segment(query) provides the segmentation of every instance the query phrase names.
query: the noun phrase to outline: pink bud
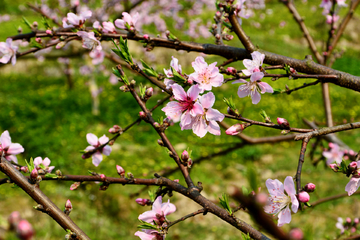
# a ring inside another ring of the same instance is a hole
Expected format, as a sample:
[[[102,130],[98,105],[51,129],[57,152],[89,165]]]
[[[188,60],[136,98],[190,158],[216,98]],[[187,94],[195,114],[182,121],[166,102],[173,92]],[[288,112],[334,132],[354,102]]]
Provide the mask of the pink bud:
[[[236,124],[227,129],[225,132],[227,135],[236,135],[240,133],[244,130],[244,125],[239,123]]]
[[[185,149],[181,155],[181,159],[185,162],[187,162],[189,158],[189,154]]]
[[[258,193],[260,194],[256,194],[255,197],[256,202],[261,205],[266,205],[268,200],[268,195],[264,193]]]
[[[34,168],[30,174],[30,178],[32,179],[36,179],[38,176],[38,172],[36,168]]]
[[[29,171],[28,167],[24,166],[23,166],[19,169],[25,173],[27,173]]]
[[[125,171],[121,166],[117,165],[116,164],[116,169],[118,174],[123,177],[125,173]]]
[[[346,222],[349,223],[351,223],[351,218],[347,217],[349,218],[346,218]]]
[[[348,157],[350,156],[347,155],[343,156],[343,158],[344,160],[348,160],[350,158]]]
[[[36,42],[41,43],[41,39],[42,38],[39,37],[35,38],[35,40]]]
[[[70,200],[69,199],[66,201],[65,208],[70,209],[72,209],[72,205]]]
[[[282,118],[277,118],[277,122],[281,127],[285,128],[289,128],[290,127],[289,123],[286,119]]]
[[[9,226],[10,224],[10,229],[15,229],[19,222],[20,222],[21,218],[20,213],[17,211],[13,211],[15,212],[12,212],[8,218]]]
[[[300,202],[304,202],[304,203],[309,201],[310,199],[310,197],[308,193],[304,191],[303,191],[299,193],[298,198]]]
[[[52,31],[50,30],[46,30],[46,32],[48,35],[52,35]]]
[[[103,174],[101,174],[100,177],[102,181],[105,181],[106,180],[106,176]]]
[[[175,179],[172,181],[179,183],[179,179]]]
[[[330,148],[334,148],[335,144],[331,142],[330,141],[328,145]]]
[[[34,235],[34,231],[30,223],[26,220],[21,220],[17,226],[16,233],[17,231],[17,236],[22,240],[31,240]]]
[[[81,182],[77,182],[73,183],[70,187],[70,190],[75,190],[80,186]]]
[[[142,111],[141,112],[140,110],[139,115],[141,119],[146,119],[146,113]]]
[[[352,150],[349,150],[349,155],[350,155],[354,156],[355,154],[356,153]]]
[[[135,201],[137,201],[135,202],[142,206],[146,206],[149,202],[150,204],[150,200],[148,199],[137,198]]]
[[[338,168],[337,164],[329,164],[330,168],[334,170],[337,170]]]
[[[227,68],[227,72],[228,72],[232,74],[236,74],[237,72],[235,68],[233,67],[229,67]]]
[[[301,229],[297,228],[293,228],[295,229],[291,229],[289,233],[290,239],[297,240],[302,240],[304,236],[304,235]]]
[[[159,123],[158,122],[154,122],[153,125],[155,128],[160,128],[161,127]]]
[[[153,95],[153,88],[151,87],[147,89],[146,88],[145,95],[148,99],[149,98]]]
[[[145,34],[143,35],[144,39],[149,40],[150,38],[148,34]]]
[[[121,127],[117,125],[114,125],[113,127],[109,129],[109,133],[116,134],[114,133],[118,133],[121,129]]]
[[[188,168],[191,168],[193,164],[193,162],[191,158],[190,157],[187,163]]]
[[[357,162],[351,162],[348,167],[353,170],[355,170],[357,167]]]
[[[355,218],[354,221],[355,224],[358,224],[359,222],[359,218]]]
[[[316,187],[315,184],[311,183],[309,183],[305,185],[304,190],[307,192],[313,192],[314,191]]]
[[[193,80],[189,78],[187,81],[188,84],[192,85],[193,84]]]
[[[351,227],[351,231],[352,233],[356,232],[356,228],[355,227]]]

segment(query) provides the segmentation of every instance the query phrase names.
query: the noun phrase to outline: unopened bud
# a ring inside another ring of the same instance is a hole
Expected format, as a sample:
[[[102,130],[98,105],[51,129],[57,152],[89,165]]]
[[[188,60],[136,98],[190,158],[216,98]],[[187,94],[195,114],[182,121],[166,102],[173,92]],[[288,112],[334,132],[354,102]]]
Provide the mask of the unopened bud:
[[[130,82],[130,86],[133,87],[135,86],[136,82],[135,80],[131,80]]]
[[[106,176],[104,174],[100,174],[100,177],[102,181],[105,181],[106,180]]]
[[[171,31],[167,30],[165,32],[166,37],[169,38],[170,34],[170,32]]]
[[[220,11],[218,11],[215,13],[215,17],[218,19],[220,19],[222,15]]]
[[[56,170],[55,174],[58,176],[62,176],[62,174],[61,170],[57,169],[59,170]]]
[[[233,67],[228,67],[227,70],[228,73],[235,74],[237,73],[236,69]]]
[[[189,168],[191,168],[193,164],[193,162],[191,158],[189,158],[187,162],[188,169]]]
[[[150,98],[153,94],[153,88],[151,87],[149,88],[147,88],[145,92],[145,94],[146,98]]]
[[[289,122],[285,119],[283,118],[277,118],[277,123],[282,127],[287,129],[290,128]]]
[[[227,109],[228,114],[235,116],[239,115],[238,112],[238,110],[237,109],[233,109],[229,107]]]
[[[32,239],[34,235],[34,231],[30,223],[26,220],[21,220],[17,226],[16,232],[18,237],[22,240],[30,240]]]
[[[291,240],[302,240],[304,237],[304,235],[301,229],[297,228],[293,228],[295,229],[291,229],[289,233],[289,236]]]
[[[19,169],[25,173],[27,173],[29,170],[27,166],[23,166]]]
[[[315,188],[316,188],[315,184],[311,183],[309,183],[305,185],[304,190],[307,192],[314,192]]]
[[[351,223],[351,218],[347,217],[349,218],[346,218],[346,222],[349,223]]]
[[[70,200],[68,199],[65,204],[65,208],[64,213],[67,215],[69,215],[72,210],[72,208],[73,208]]]
[[[121,167],[122,166],[116,165],[116,169],[118,174],[122,177],[124,177],[125,173],[125,170]]]
[[[192,84],[194,83],[192,79],[188,78],[190,79],[187,79],[187,83],[190,85],[194,85]]]
[[[215,37],[217,40],[220,40],[221,38],[220,34],[216,34]]]
[[[179,179],[174,179],[173,181],[177,183],[179,183]]]
[[[81,182],[77,182],[73,183],[70,187],[70,190],[75,190],[80,186]]]
[[[41,43],[42,41],[43,40],[39,37],[36,37],[35,40],[36,42]]]
[[[157,142],[160,146],[164,147],[164,143],[163,143],[162,139],[158,139]]]
[[[109,185],[107,184],[102,184],[104,185],[100,185],[99,190],[104,191],[108,189]]]
[[[162,126],[157,122],[154,122],[153,125],[156,129],[158,129]]]
[[[310,197],[308,193],[304,191],[303,191],[299,193],[298,198],[300,202],[304,202],[305,203],[309,201],[310,199]]]
[[[109,129],[109,133],[116,134],[114,133],[119,133],[121,129],[121,127],[117,125],[113,125],[113,127]]]
[[[38,24],[35,20],[32,25],[35,29],[36,28],[38,27]]]
[[[145,34],[143,35],[144,39],[149,40],[150,38],[148,34]]]
[[[124,92],[129,92],[129,89],[127,85],[124,85],[119,88],[119,89]]]
[[[355,218],[354,221],[355,224],[358,224],[359,222],[359,218]]]
[[[30,178],[34,180],[38,177],[38,172],[36,168],[35,168],[31,171],[30,176]]]
[[[230,41],[232,40],[234,36],[229,34],[225,34],[223,35],[222,36],[223,40]]]
[[[330,168],[334,171],[337,172],[338,170],[338,168],[337,164],[329,164]]]
[[[189,158],[189,153],[185,150],[184,150],[181,155],[181,159],[185,162],[187,162]]]
[[[146,113],[142,111],[141,112],[140,110],[139,115],[142,120],[145,120],[147,117]]]
[[[227,135],[236,135],[242,132],[245,128],[244,124],[243,124],[238,123],[234,125],[227,129],[226,132]]]
[[[164,119],[163,122],[163,126],[166,127],[170,126],[171,122],[171,121],[168,117]]]
[[[142,206],[145,206],[150,204],[152,202],[148,199],[137,198],[135,201],[137,201],[135,202]]]
[[[18,31],[19,34],[21,34],[23,30],[22,29],[19,25],[17,32]]]
[[[20,213],[17,211],[13,211],[15,212],[12,212],[8,218],[8,222],[10,226],[10,230],[15,230],[16,226],[17,226],[21,219]]]
[[[48,35],[52,35],[52,31],[50,30],[46,30],[46,32]]]
[[[357,168],[357,162],[351,162],[348,166],[349,169],[354,170]]]
[[[128,178],[132,178],[130,179],[134,178],[134,175],[130,172],[127,173]]]

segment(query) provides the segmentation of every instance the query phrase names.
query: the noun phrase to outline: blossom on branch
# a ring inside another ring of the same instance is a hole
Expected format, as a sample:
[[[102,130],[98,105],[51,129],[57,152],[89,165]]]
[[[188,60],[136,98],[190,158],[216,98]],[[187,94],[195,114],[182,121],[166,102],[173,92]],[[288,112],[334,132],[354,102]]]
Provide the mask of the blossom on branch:
[[[290,204],[292,205],[291,208],[294,213],[296,213],[299,207],[299,203],[296,196],[296,192],[294,184],[292,177],[288,176],[284,181],[284,185],[277,179],[273,180],[271,179],[267,179],[266,183],[270,196],[268,199],[268,205],[264,207],[265,212],[271,214],[278,214],[278,226],[282,226],[286,223],[290,223],[291,219],[291,212],[289,208]],[[283,191],[285,190],[287,194]]]
[[[205,90],[209,91],[214,87],[218,87],[222,85],[224,80],[224,79],[223,75],[219,73],[219,71],[218,67],[216,67],[217,62],[215,62],[209,65],[205,62],[204,58],[200,56],[196,58],[194,62],[192,62],[192,65],[195,71],[196,72],[189,75],[189,79],[198,83],[199,83],[199,87],[201,88],[202,92]]]
[[[63,18],[62,23],[63,21],[63,27],[66,28],[82,27],[85,22],[85,20],[91,17],[92,16],[92,12],[89,10],[81,12],[79,16],[73,13],[69,13],[68,12],[67,17]]]
[[[142,231],[138,231],[133,235],[140,237],[141,240],[161,240],[165,239],[165,235],[161,235],[158,231],[150,229],[142,229]]]
[[[92,63],[95,65],[101,64],[103,62],[105,55],[104,51],[102,51],[101,47],[98,47],[94,49],[89,53],[89,55],[92,59]]]
[[[102,25],[103,25],[102,28],[99,22],[100,21],[95,21],[97,22],[94,22],[93,27],[104,33],[116,33],[116,31],[115,27],[113,23],[109,21],[110,22],[103,22]]]
[[[336,163],[339,165],[341,164],[343,156],[344,156],[344,152],[340,150],[340,148],[338,144],[333,143],[329,143],[329,147],[332,149],[329,151],[325,151],[321,154],[327,159],[326,164],[330,166],[330,164],[335,162]]]
[[[221,134],[219,125],[218,125],[217,121],[221,122],[225,116],[217,110],[212,108],[212,107],[215,102],[215,95],[211,92],[199,97],[199,101],[204,110],[203,114],[199,114],[192,118],[190,122],[186,125],[181,123],[182,129],[192,129],[195,134],[201,138],[205,136],[207,132],[215,135],[219,135]]]
[[[165,221],[166,220],[166,216],[176,211],[176,209],[175,205],[170,203],[169,199],[168,202],[162,203],[162,198],[160,195],[154,202],[152,206],[152,210],[151,211],[147,211],[142,214],[138,217],[138,219],[143,221],[161,226]]]
[[[51,162],[49,158],[48,157],[44,158],[44,160],[40,157],[36,157],[34,160],[34,165],[36,169],[42,169],[41,166],[41,165],[46,169],[44,169],[47,173],[51,173],[51,171],[56,167],[54,166],[49,166]]]
[[[12,65],[15,65],[16,61],[16,54],[18,47],[13,45],[12,42],[13,42],[11,38],[7,38],[6,41],[7,42],[0,42],[0,63],[6,64],[7,63],[11,60]]]
[[[77,34],[79,36],[82,38],[83,47],[87,49],[93,50],[93,49],[97,48],[100,50],[102,49],[100,41],[95,37],[94,32],[78,31]]]
[[[24,148],[18,143],[13,143],[11,142],[11,138],[8,131],[7,130],[3,132],[0,137],[0,151],[8,161],[12,161],[16,163],[18,163],[16,155],[20,153],[24,152]]]
[[[139,13],[137,12],[132,16],[128,13],[127,12],[123,12],[122,15],[123,15],[123,19],[116,19],[115,22],[115,26],[118,28],[122,29],[126,29],[130,30],[131,27],[135,28],[135,25],[137,21],[139,18]]]
[[[262,72],[256,72],[252,74],[250,78],[250,82],[247,81],[242,79],[234,81],[233,84],[236,83],[246,83],[238,88],[238,96],[241,98],[248,96],[251,96],[253,105],[254,104],[258,104],[261,99],[261,97],[260,93],[262,94],[266,92],[270,93],[274,92],[272,88],[269,84],[265,82],[261,82],[260,79],[262,79],[264,75]]]
[[[254,51],[252,54],[251,52],[252,60],[248,59],[244,59],[243,62],[243,64],[246,68],[246,70],[242,70],[242,71],[246,76],[250,76],[251,75],[255,72],[260,72],[261,70],[261,66],[262,66],[265,55],[257,51]]]
[[[185,126],[191,123],[191,117],[194,117],[199,114],[203,114],[204,111],[203,108],[197,100],[201,91],[198,85],[194,85],[190,87],[186,93],[183,88],[179,85],[175,83],[172,86],[174,97],[176,101],[171,101],[161,110],[165,112],[166,116],[170,118],[173,122],[177,122],[181,120],[181,126]]]
[[[91,133],[88,133],[86,136],[88,143],[92,146],[88,146],[85,150],[86,151],[91,151],[100,146],[107,143],[109,140],[109,138],[104,135],[98,139],[97,136]],[[99,149],[94,153],[92,155],[92,162],[96,167],[99,165],[103,158],[102,154],[109,156],[112,150],[110,146],[108,145],[105,146]]]
[[[167,89],[170,89],[171,87],[175,82],[173,80],[169,79],[168,78],[170,78],[174,77],[173,73],[171,68],[167,70],[165,68],[164,71],[165,74],[167,77],[169,77],[164,79],[164,84],[165,84]],[[182,69],[180,64],[179,66],[178,59],[172,56],[172,59],[170,63],[170,66],[181,75],[182,75]]]
[[[350,180],[346,186],[344,190],[348,192],[348,196],[350,196],[358,189],[360,185],[359,180],[360,182],[360,161],[358,161],[356,162],[357,166],[352,174],[352,176]]]

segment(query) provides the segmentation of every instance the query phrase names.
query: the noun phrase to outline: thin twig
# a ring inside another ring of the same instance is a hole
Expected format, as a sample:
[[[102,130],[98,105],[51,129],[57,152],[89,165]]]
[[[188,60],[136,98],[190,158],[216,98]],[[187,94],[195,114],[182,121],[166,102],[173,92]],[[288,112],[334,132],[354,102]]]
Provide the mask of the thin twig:
[[[203,209],[201,209],[192,213],[189,214],[181,218],[171,222],[168,224],[167,229],[168,229],[174,225],[191,217],[193,217],[199,214],[201,214],[205,212],[205,211],[204,207]]]
[[[232,26],[233,30],[236,34],[244,46],[246,50],[250,53],[251,53],[256,50],[255,46],[254,46],[250,40],[250,39],[246,34],[239,23],[237,18],[235,14],[232,11],[229,16],[229,20]]]
[[[301,188],[301,176],[302,166],[304,162],[306,148],[309,141],[309,138],[304,138],[303,140],[301,149],[299,159],[296,175],[296,180],[297,188],[296,190],[299,195]],[[300,209],[302,209],[302,205],[301,204],[299,205]]]

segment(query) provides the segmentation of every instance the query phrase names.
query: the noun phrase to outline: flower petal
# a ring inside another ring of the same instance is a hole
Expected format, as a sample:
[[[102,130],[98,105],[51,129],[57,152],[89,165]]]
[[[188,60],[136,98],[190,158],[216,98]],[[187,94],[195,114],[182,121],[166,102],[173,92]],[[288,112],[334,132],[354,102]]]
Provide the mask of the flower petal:
[[[24,152],[24,148],[18,143],[12,143],[9,147],[7,151],[7,154],[16,155],[20,153]]]
[[[2,148],[4,149],[10,146],[11,144],[11,138],[9,134],[8,130],[7,130],[3,132],[0,137],[0,140]]]
[[[92,156],[92,162],[96,167],[100,164],[103,159],[103,157],[101,153],[99,152],[95,152]]]
[[[211,108],[214,105],[215,101],[215,96],[212,92],[208,92],[207,94],[202,95],[199,99],[200,102],[203,107],[207,109]]]
[[[348,192],[348,196],[351,196],[359,187],[360,186],[359,183],[360,178],[358,178],[352,177],[348,183],[345,188],[345,192],[346,191]]]
[[[287,207],[278,214],[278,226],[280,227],[287,223],[290,223],[291,221],[291,213],[288,205]]]
[[[98,140],[97,136],[91,133],[88,133],[86,136],[87,140],[89,144],[94,146],[98,145]]]
[[[294,182],[292,177],[290,176],[289,176],[285,178],[284,184],[284,188],[285,190],[289,196],[291,195],[295,195],[296,193]]]

